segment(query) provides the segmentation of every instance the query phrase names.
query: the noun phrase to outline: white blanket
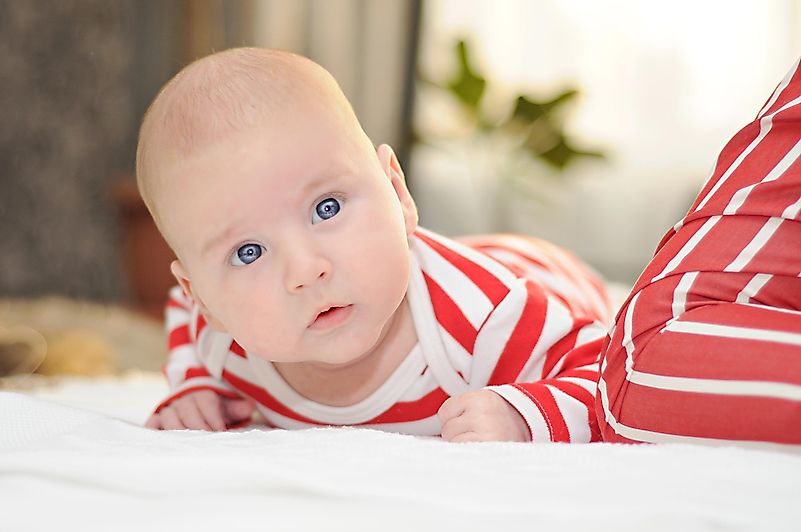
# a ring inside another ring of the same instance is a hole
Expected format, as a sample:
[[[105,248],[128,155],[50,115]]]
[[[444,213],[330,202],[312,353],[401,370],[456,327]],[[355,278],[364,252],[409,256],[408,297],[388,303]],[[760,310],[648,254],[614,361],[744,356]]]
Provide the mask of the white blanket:
[[[254,429],[224,433],[150,431],[135,425],[146,418],[151,401],[162,392],[154,379],[118,381],[82,381],[37,395],[0,392],[0,530],[12,532],[56,530],[104,531],[335,530],[561,530],[799,530],[801,526],[801,456],[795,452],[682,445],[538,445],[505,443],[459,444],[359,429],[329,428],[289,432]]]

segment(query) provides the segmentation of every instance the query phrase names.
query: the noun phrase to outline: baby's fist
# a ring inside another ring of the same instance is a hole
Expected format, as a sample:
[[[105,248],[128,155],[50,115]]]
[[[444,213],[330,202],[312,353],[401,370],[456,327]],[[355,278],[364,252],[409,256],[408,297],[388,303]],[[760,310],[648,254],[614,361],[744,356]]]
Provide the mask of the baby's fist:
[[[442,427],[441,435],[444,440],[455,442],[486,441],[516,441],[521,442],[530,441],[530,435],[527,424],[519,413],[505,400],[499,395],[489,390],[482,389],[451,397],[443,403],[438,412],[438,416]]]

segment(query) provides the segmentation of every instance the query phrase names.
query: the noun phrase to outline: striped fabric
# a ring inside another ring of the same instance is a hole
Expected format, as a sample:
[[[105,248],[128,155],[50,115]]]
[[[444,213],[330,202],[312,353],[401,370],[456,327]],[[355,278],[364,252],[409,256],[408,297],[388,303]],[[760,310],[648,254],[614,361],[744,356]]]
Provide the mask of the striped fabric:
[[[418,343],[387,381],[368,398],[352,406],[337,407],[316,403],[298,394],[283,379],[270,362],[246,352],[230,337],[208,327],[193,302],[176,286],[171,292],[166,314],[170,353],[165,372],[172,393],[158,408],[191,391],[206,388],[228,397],[244,396],[254,399],[263,418],[271,426],[292,429],[321,425],[351,425],[416,435],[439,436],[441,427],[435,414],[449,396],[484,388],[494,390],[518,410],[527,423],[534,441],[586,442],[600,439],[594,408],[599,352],[612,314],[602,283],[570,254],[536,239],[507,235],[471,239],[469,246],[420,228],[410,239],[412,273],[407,295],[418,339]]]
[[[724,147],[711,176],[685,218],[668,232],[619,313],[610,337],[605,344],[597,407],[605,441],[677,442],[714,442],[734,440],[801,444],[801,222],[801,70],[797,62],[756,117]]]

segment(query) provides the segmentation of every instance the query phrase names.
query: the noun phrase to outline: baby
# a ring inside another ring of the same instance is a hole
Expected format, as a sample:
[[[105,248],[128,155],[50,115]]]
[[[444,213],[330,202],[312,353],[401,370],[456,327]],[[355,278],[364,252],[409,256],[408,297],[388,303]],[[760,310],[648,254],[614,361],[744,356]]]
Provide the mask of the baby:
[[[332,75],[311,60],[286,52],[242,47],[215,54],[191,64],[166,84],[149,109],[141,127],[137,158],[137,180],[143,199],[177,258],[170,267],[180,286],[172,290],[167,309],[170,355],[164,370],[172,390],[145,425],[151,428],[221,430],[249,422],[256,409],[267,426],[293,429],[324,425],[349,425],[461,441],[589,441],[599,439],[593,402],[598,376],[598,358],[611,310],[601,282],[571,255],[545,242],[509,235],[454,241],[422,229],[399,162],[389,145],[374,148]]]

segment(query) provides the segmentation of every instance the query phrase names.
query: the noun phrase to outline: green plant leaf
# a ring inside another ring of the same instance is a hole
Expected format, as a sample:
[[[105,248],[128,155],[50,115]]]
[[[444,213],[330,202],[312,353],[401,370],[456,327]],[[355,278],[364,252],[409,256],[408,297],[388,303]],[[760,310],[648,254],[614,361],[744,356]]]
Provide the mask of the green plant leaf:
[[[547,111],[546,107],[538,102],[534,101],[523,95],[519,95],[516,102],[512,115],[513,118],[529,122],[533,122],[544,116]]]
[[[541,146],[533,146],[526,143],[526,147],[532,155],[544,161],[560,171],[565,169],[575,158],[587,157],[603,159],[604,155],[600,152],[594,151],[581,150],[574,147],[571,141],[560,132],[557,135],[556,141],[551,145],[545,149],[541,149]]]
[[[459,40],[456,45],[455,50],[458,62],[458,69],[454,76],[446,83],[447,89],[453,93],[459,101],[463,103],[476,117],[479,113],[480,103],[485,91],[486,84],[486,80],[475,72],[470,63],[469,53],[467,43],[463,40]]]

